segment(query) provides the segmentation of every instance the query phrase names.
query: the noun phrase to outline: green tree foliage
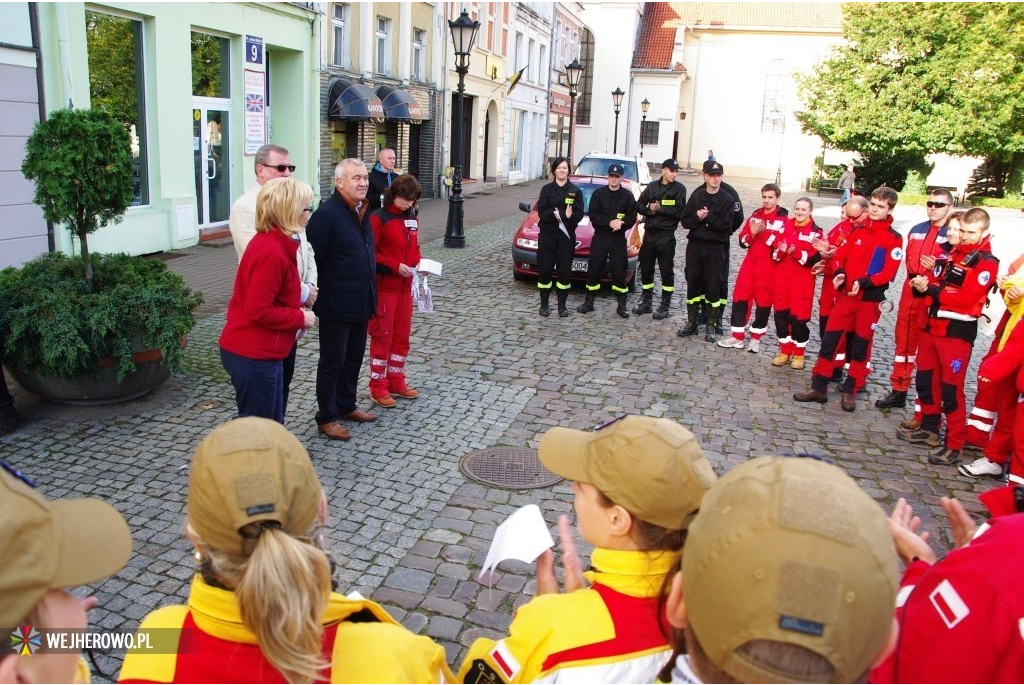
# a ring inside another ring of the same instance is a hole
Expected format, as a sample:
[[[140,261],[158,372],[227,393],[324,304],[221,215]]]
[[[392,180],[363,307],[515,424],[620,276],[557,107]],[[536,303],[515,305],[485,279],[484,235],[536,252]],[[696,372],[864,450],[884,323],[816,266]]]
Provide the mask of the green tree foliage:
[[[80,241],[83,271],[88,287],[92,290],[93,274],[87,236],[98,229],[122,217],[132,200],[133,161],[128,131],[110,113],[102,109],[66,110],[53,111],[47,119],[38,123],[26,144],[26,155],[22,168],[25,177],[36,182],[34,202],[41,207],[46,220],[66,225]]]
[[[119,121],[127,127],[138,124],[138,107],[136,87],[136,52],[134,22],[129,19],[88,11],[86,15],[86,33],[88,49],[91,106],[105,108]]]
[[[809,74],[797,77],[806,109],[796,115],[805,131],[818,135],[832,147],[859,151],[872,160],[895,158],[908,169],[918,168],[925,155],[934,152],[982,156],[1018,167],[1024,160],[1024,3],[848,3],[843,6],[845,42]]]
[[[209,97],[226,97],[223,86],[222,62],[221,58],[224,39],[200,32],[191,32],[191,56],[193,87],[193,95]]]

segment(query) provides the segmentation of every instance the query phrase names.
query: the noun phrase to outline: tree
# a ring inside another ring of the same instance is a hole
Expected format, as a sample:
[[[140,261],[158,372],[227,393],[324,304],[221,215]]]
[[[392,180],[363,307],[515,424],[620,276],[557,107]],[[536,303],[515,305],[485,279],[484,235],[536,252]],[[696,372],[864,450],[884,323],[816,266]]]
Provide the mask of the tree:
[[[133,159],[128,131],[110,113],[102,109],[76,110],[63,109],[52,112],[46,120],[37,123],[26,143],[26,156],[21,169],[25,177],[36,182],[35,203],[41,207],[46,220],[66,225],[80,241],[84,277],[92,290],[93,274],[87,240],[89,234],[121,217],[132,201]]]
[[[870,159],[897,158],[909,169],[921,168],[925,155],[935,152],[982,156],[1017,169],[1024,165],[1024,15],[1024,3],[848,3],[843,5],[843,43],[810,73],[796,77],[806,109],[796,114],[805,132],[816,134],[834,148],[857,150]]]

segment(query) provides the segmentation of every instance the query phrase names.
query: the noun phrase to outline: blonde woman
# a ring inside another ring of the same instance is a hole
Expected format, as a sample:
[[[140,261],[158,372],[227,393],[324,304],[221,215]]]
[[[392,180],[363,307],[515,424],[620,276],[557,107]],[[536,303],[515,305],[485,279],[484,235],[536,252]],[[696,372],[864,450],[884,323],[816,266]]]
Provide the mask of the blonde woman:
[[[246,248],[239,265],[232,296],[229,302],[226,322],[219,341],[222,363],[230,376],[235,390],[238,416],[259,416],[283,423],[285,400],[283,360],[289,355],[299,332],[312,327],[315,319],[314,314],[301,306],[301,288],[296,259],[299,242],[296,236],[305,226],[312,211],[313,190],[307,184],[289,177],[272,179],[264,184],[258,195],[256,213],[256,234]]]
[[[327,503],[305,447],[281,425],[262,418],[250,417],[233,420],[215,429],[198,446],[191,466],[187,498],[187,536],[194,547],[199,570],[192,583],[187,605],[163,607],[144,618],[139,631],[162,641],[146,652],[130,651],[126,656],[118,682],[180,683],[379,682],[430,683],[453,682],[443,649],[429,638],[413,635],[373,601],[347,598],[332,591],[331,561],[320,548],[320,532],[327,515]]]

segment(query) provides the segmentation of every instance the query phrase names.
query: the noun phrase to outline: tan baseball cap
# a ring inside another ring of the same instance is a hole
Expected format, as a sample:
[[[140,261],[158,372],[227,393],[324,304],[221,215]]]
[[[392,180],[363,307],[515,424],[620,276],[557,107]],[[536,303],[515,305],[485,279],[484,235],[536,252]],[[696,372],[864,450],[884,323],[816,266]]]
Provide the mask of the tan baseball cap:
[[[850,683],[867,671],[889,636],[899,576],[897,557],[884,511],[840,468],[811,458],[761,457],[730,470],[706,495],[701,510],[689,528],[682,567],[687,621],[713,665],[741,682],[806,682],[780,668],[759,663],[739,651],[743,645],[756,639],[796,644],[823,657],[834,667],[834,682]]]
[[[25,619],[48,591],[79,586],[99,580],[115,573],[127,563],[132,547],[130,531],[122,515],[110,505],[96,498],[46,501],[21,474],[4,463],[0,471],[0,546],[4,559],[0,566],[0,626],[13,627]]]
[[[187,505],[189,523],[205,544],[219,551],[238,556],[247,556],[253,549],[256,538],[243,536],[240,529],[255,522],[277,522],[286,533],[296,536],[308,534],[318,515],[321,497],[321,487],[306,450],[294,435],[277,422],[259,417],[245,417],[230,421],[211,432],[197,447],[190,472]]]
[[[538,449],[540,460],[548,470],[570,480],[592,484],[608,498],[643,521],[671,530],[684,530],[699,508],[705,492],[717,480],[695,437],[690,431],[671,420],[641,416],[627,416],[592,431],[582,431],[559,427],[550,429],[542,438]]]

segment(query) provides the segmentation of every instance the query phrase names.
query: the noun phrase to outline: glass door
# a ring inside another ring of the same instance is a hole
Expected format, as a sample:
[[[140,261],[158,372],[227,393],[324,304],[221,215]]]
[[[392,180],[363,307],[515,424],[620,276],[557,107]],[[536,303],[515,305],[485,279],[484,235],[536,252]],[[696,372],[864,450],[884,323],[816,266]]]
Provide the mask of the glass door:
[[[193,101],[193,143],[194,165],[199,226],[205,228],[224,224],[228,221],[231,205],[231,151],[230,100],[196,97]]]

